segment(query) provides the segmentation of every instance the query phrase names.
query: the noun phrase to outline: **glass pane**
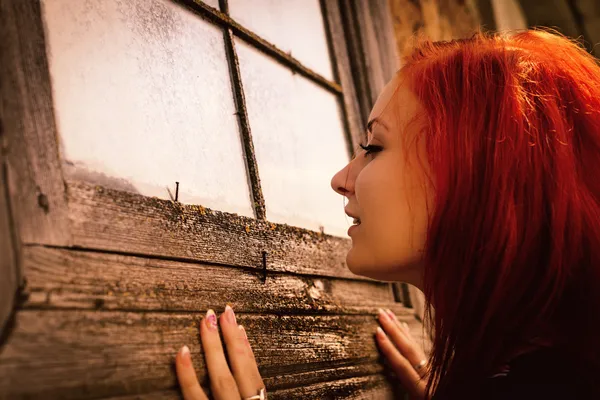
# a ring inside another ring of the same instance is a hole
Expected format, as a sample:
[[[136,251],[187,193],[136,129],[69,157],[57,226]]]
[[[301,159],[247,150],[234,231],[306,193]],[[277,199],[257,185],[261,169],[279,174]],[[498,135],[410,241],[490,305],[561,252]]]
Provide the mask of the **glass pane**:
[[[324,90],[306,79],[266,57],[239,39],[237,45],[250,122],[267,210],[267,217],[270,221],[286,223],[318,231],[320,226],[325,227],[325,232],[344,236],[350,224],[345,219],[343,197],[331,190],[330,181],[333,175],[349,161],[341,114],[336,96]]]
[[[320,7],[319,0],[229,0],[230,13],[233,18],[247,28],[253,31],[266,40],[272,43],[285,52],[291,52],[291,55],[310,68],[329,79],[333,80],[332,67],[328,49],[324,23]]]
[[[218,10],[219,10],[219,0],[203,0],[201,1],[208,5]]]
[[[168,0],[125,1],[115,0],[92,1],[43,0],[50,66],[62,154],[66,162],[65,171],[69,176],[169,200],[168,187],[174,197],[176,180],[180,182],[179,197],[181,202],[199,204],[216,209],[253,216],[244,158],[236,118],[229,73],[221,30]]]

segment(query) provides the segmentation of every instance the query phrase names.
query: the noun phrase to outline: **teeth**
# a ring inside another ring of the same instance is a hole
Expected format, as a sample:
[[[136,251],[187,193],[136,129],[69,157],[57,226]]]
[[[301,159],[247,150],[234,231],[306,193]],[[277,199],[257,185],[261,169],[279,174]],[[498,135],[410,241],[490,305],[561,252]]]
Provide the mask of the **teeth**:
[[[355,218],[353,222],[355,224],[360,224],[360,219]]]

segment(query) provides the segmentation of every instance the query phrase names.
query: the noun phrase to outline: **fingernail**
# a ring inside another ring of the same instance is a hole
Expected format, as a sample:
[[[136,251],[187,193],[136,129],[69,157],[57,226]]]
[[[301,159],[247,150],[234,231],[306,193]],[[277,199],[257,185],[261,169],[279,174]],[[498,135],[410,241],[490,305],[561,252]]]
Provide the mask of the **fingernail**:
[[[407,323],[406,322],[402,322],[402,324],[406,330],[409,330],[409,327]]]
[[[386,334],[385,333],[380,326],[379,328],[378,326],[377,330],[377,334],[381,339],[385,339],[386,338]]]
[[[395,319],[395,315],[394,314],[390,309],[387,309],[385,310],[387,314],[391,319]]]
[[[187,345],[184,345],[180,350],[180,354],[182,363],[187,366],[189,366],[191,363],[191,358],[190,351]]]
[[[216,331],[217,329],[217,319],[215,314],[213,310],[211,309],[210,308],[207,312],[206,317],[206,321],[207,327],[211,330]]]
[[[246,342],[248,343],[248,340],[247,335],[245,329],[242,325],[238,325],[238,329],[242,332]]]
[[[379,308],[378,310],[380,317],[381,317],[386,320],[390,319],[389,318],[389,317],[385,311],[383,309]]]
[[[235,315],[232,309],[229,305],[226,305],[225,312],[226,318],[228,322],[235,324],[237,324]]]

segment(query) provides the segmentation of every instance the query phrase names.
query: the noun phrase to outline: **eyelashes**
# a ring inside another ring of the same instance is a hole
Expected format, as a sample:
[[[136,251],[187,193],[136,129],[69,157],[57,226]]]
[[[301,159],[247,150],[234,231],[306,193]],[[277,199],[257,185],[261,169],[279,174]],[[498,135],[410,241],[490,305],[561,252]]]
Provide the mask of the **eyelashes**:
[[[369,155],[370,154],[379,152],[383,150],[383,149],[381,146],[369,145],[366,146],[362,144],[360,144],[360,146],[364,151],[365,149],[365,156]]]

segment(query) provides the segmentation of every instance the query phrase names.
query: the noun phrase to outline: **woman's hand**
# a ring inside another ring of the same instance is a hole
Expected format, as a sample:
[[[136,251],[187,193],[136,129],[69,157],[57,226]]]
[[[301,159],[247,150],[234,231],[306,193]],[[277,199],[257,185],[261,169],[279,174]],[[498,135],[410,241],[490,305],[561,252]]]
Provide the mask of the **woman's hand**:
[[[422,360],[426,360],[425,354],[422,348],[416,343],[409,330],[408,324],[399,321],[393,313],[389,310],[380,310],[378,318],[383,329],[377,328],[376,339],[378,344],[384,356],[387,360],[393,371],[399,379],[404,387],[409,393],[412,399],[423,399],[425,394],[426,381],[425,376],[425,367],[422,367],[418,373],[413,366],[417,366]]]
[[[237,400],[255,397],[259,400],[260,389],[265,388],[243,326],[237,324],[233,310],[228,305],[224,313],[220,316],[219,320],[231,366],[228,366],[219,334],[216,315],[213,310],[208,310],[206,316],[200,323],[201,340],[209,376],[212,395],[217,400]],[[184,346],[176,355],[176,367],[178,380],[185,400],[204,400],[208,399],[200,385],[193,367],[188,347]]]

